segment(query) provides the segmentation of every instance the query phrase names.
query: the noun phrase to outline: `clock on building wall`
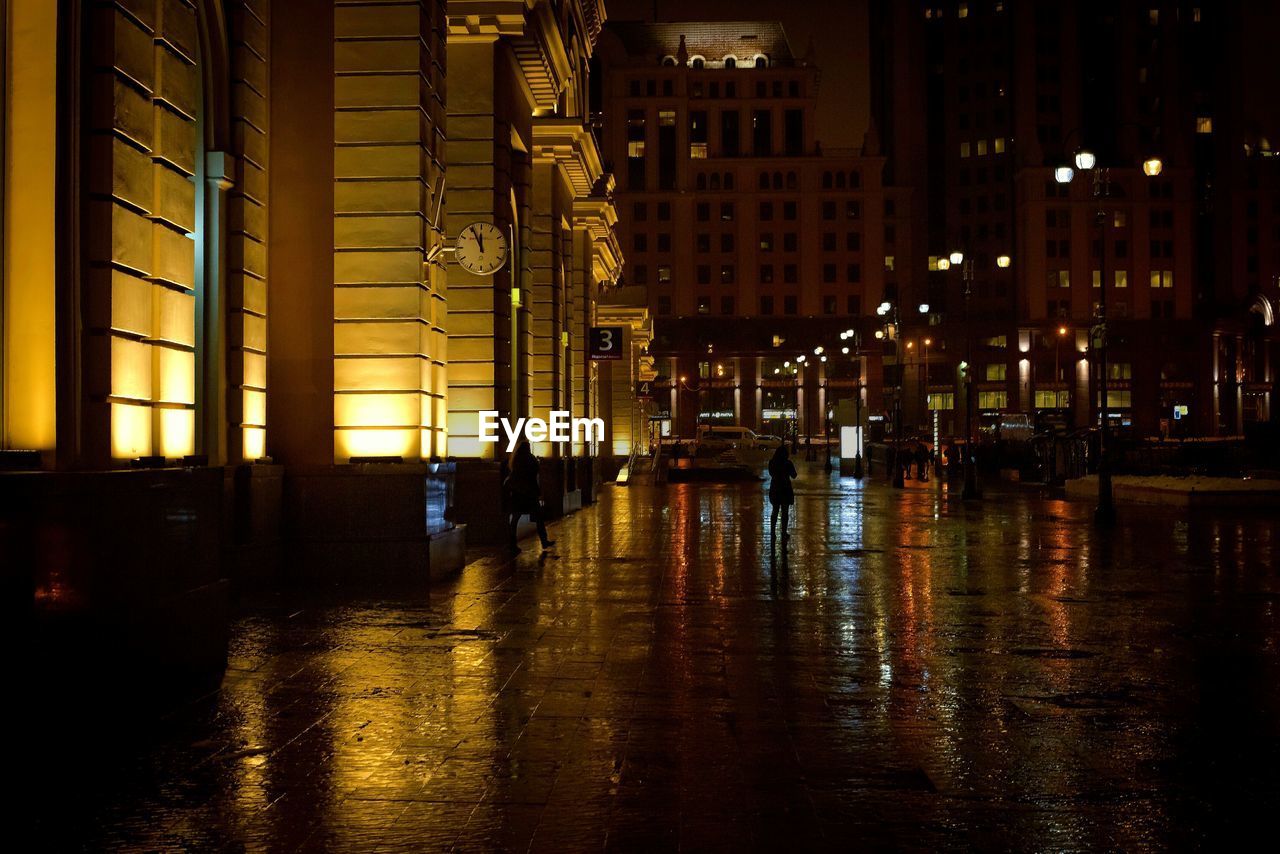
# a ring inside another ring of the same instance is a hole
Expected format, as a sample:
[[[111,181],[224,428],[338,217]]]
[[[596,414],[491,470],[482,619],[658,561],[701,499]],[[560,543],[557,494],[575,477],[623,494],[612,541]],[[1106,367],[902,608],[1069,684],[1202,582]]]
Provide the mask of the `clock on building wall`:
[[[475,222],[463,228],[456,238],[454,249],[454,256],[459,265],[469,272],[476,275],[491,275],[504,267],[507,262],[509,254],[508,241],[506,236],[498,226],[487,222]]]

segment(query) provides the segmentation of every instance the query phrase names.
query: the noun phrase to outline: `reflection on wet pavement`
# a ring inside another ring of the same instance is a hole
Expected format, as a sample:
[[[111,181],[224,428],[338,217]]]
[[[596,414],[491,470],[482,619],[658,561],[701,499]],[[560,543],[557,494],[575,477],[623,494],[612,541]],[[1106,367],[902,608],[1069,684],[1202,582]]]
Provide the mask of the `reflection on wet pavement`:
[[[1279,703],[1274,522],[1264,517],[1126,509],[1113,536],[1096,535],[1089,506],[990,488],[982,503],[963,507],[927,484],[898,493],[870,480],[865,488],[809,469],[800,480],[790,553],[770,558],[759,483],[606,488],[599,504],[558,523],[551,555],[525,551],[514,566],[483,559],[429,599],[266,602],[248,609],[235,628],[230,664],[221,691],[149,727],[113,754],[70,769],[57,796],[32,798],[47,840],[90,848],[516,850],[883,846],[1065,849],[1185,846],[1259,826],[1277,802]]]

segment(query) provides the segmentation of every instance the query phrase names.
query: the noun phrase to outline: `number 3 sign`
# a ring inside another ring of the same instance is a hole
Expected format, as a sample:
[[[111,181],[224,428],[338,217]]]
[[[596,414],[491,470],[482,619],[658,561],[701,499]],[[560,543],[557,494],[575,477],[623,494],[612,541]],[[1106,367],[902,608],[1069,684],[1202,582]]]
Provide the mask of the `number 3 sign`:
[[[623,337],[624,329],[620,326],[591,327],[589,342],[589,356],[592,361],[609,360],[621,360],[623,353]]]

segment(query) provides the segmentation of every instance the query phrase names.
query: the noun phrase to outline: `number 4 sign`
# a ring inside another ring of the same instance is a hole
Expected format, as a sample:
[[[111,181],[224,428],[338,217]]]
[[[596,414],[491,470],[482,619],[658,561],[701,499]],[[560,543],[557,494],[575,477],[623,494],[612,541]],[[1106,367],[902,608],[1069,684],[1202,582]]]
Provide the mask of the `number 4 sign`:
[[[591,327],[589,342],[589,356],[592,361],[609,360],[621,360],[623,353],[623,337],[624,329],[620,326]]]

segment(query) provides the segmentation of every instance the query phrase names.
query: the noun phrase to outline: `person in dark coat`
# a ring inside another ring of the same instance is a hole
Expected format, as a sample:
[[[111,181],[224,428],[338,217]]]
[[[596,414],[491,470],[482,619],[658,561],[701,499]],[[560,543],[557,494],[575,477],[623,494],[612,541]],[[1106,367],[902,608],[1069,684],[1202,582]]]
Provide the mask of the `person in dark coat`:
[[[776,540],[778,519],[781,514],[783,532],[782,537],[784,542],[789,540],[788,525],[790,508],[794,503],[794,490],[791,482],[797,475],[797,471],[789,456],[784,442],[776,450],[768,465],[768,470],[770,475],[769,498],[772,509],[771,516],[771,539]]]
[[[510,546],[513,551],[519,551],[516,540],[519,517],[527,515],[536,525],[543,550],[551,548],[556,542],[548,538],[542,504],[542,498],[539,480],[539,465],[526,439],[519,444],[511,459],[510,472],[504,484],[508,505],[510,537]]]

